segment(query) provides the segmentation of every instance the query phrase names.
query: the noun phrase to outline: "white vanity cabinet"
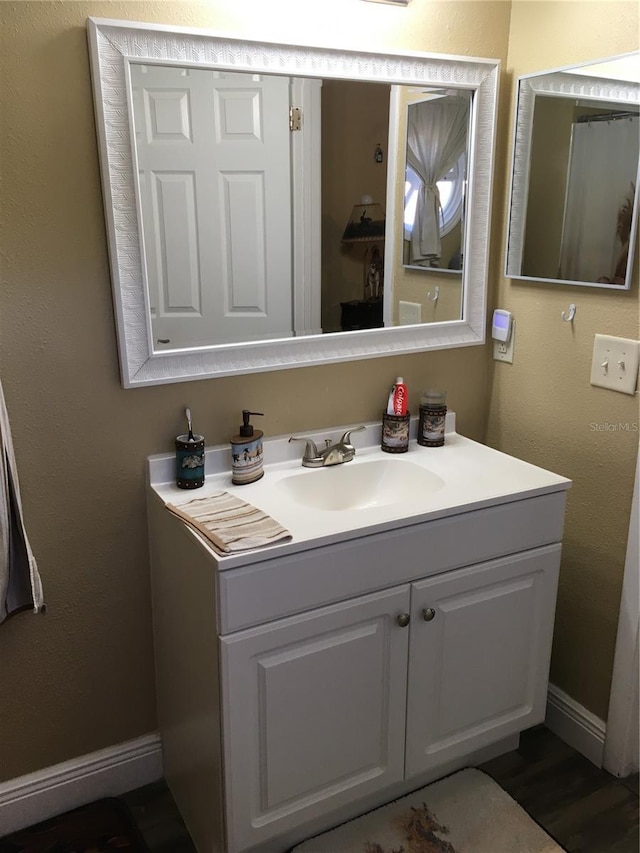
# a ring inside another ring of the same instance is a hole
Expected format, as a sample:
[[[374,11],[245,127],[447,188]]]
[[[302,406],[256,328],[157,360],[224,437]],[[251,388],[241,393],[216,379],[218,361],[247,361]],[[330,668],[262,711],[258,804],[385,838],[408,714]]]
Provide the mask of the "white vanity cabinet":
[[[543,720],[545,714],[547,679],[560,551],[556,545],[398,586],[220,638],[224,755],[228,794],[233,804],[228,825],[230,850],[244,850],[346,804],[442,767]]]
[[[282,503],[278,520],[293,531],[291,543],[223,559],[163,506],[178,492],[166,482],[149,486],[149,514],[159,722],[166,779],[200,853],[284,853],[300,841],[451,772],[516,747],[519,732],[544,720],[567,481],[457,437],[449,439],[450,455],[468,453],[461,477],[492,491],[488,498],[454,506],[444,490],[436,509],[386,524],[368,524],[316,539],[297,527],[297,516]],[[472,464],[477,454],[481,472],[493,461],[492,478],[480,479]],[[258,505],[260,491],[237,492]],[[263,488],[268,512],[268,470]],[[444,454],[427,458],[449,464]],[[497,481],[503,482],[504,494],[495,494]]]

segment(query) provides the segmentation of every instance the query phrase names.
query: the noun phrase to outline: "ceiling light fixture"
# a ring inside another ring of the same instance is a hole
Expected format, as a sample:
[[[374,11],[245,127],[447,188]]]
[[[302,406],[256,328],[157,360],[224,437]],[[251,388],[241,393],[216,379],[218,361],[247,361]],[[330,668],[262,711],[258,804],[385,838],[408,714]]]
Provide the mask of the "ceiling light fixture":
[[[406,6],[412,1],[410,0],[365,0],[365,2],[373,2],[384,3],[393,5]]]

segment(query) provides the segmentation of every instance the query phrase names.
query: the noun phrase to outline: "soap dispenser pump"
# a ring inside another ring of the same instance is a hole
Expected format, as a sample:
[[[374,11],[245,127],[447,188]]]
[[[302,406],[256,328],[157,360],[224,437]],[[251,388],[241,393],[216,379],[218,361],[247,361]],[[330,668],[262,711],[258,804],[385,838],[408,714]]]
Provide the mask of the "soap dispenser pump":
[[[244,409],[242,413],[243,423],[239,428],[239,434],[231,436],[232,462],[232,482],[237,485],[248,484],[256,481],[264,475],[263,464],[263,432],[254,428],[250,421],[250,416],[262,416],[263,413],[254,412]]]

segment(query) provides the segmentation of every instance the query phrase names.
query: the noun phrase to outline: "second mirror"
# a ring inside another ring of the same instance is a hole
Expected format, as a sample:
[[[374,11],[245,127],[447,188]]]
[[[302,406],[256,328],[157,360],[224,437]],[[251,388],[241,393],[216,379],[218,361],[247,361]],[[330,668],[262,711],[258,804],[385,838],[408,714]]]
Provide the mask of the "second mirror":
[[[464,214],[471,93],[462,91],[452,93],[430,92],[413,93],[407,107],[405,182],[403,229],[403,266],[411,268],[461,272],[463,263]]]

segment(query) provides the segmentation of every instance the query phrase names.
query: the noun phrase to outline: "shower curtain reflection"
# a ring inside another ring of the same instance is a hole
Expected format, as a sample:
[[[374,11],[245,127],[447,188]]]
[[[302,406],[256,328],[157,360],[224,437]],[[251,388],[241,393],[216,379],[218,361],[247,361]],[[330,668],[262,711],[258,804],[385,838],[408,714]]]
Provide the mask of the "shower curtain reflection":
[[[631,222],[639,149],[639,119],[637,115],[605,120],[601,116],[574,123],[573,128],[558,278],[569,280],[621,284],[625,281]]]

